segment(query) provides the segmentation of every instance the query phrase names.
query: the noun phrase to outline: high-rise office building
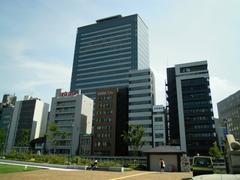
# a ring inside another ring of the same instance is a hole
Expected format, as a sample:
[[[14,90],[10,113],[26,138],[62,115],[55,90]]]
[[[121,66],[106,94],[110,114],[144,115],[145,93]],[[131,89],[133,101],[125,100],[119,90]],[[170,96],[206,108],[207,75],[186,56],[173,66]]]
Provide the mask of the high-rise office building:
[[[128,92],[127,88],[120,88],[122,89],[114,88],[105,88],[103,89],[98,89],[97,92],[95,107],[95,119],[93,123],[94,130],[93,135],[93,155],[122,156],[127,155],[127,150],[128,150],[126,142],[124,142],[122,135],[124,131],[127,131],[128,123]]]
[[[213,113],[212,106],[211,95],[209,83],[209,77],[207,65],[207,61],[201,61],[197,62],[176,65],[175,67],[167,69],[167,96],[169,117],[170,137],[170,144],[180,145],[181,149],[185,151],[190,155],[196,155],[197,153],[204,154],[208,154],[209,147],[213,145],[211,144],[216,141],[216,135],[214,125]]]
[[[3,151],[6,151],[7,140],[8,138],[11,122],[15,104],[16,102],[16,97],[17,96],[13,95],[6,94],[3,96],[2,103],[0,103],[0,130],[3,131],[5,139],[3,142]]]
[[[232,134],[236,137],[234,138],[240,138],[240,90],[235,93],[224,99],[218,103],[217,103],[219,118],[220,123],[227,128],[228,133]]]
[[[57,89],[56,92],[55,97],[52,98],[50,117],[50,120],[48,126],[49,127],[54,123],[62,134],[65,133],[65,135],[58,137],[57,141],[57,145],[55,147],[49,140],[47,143],[47,150],[60,154],[68,154],[75,155],[79,154],[80,135],[85,134],[91,134],[92,130],[92,126],[93,104],[93,100],[82,94],[80,90],[78,90],[67,92],[62,92],[61,89]],[[48,129],[48,134],[53,133]]]
[[[46,132],[47,125],[48,113],[49,105],[46,103],[37,98],[33,98],[29,96],[25,96],[23,101],[17,101],[14,110],[13,114],[10,128],[9,133],[7,147],[7,152],[10,152],[13,148],[16,150],[21,151],[25,149],[28,149],[29,145],[26,145],[32,140],[44,136]],[[24,134],[24,132],[27,139],[27,142],[23,142],[22,138],[23,138]]]
[[[152,109],[155,102],[155,98],[154,77],[152,71],[149,69],[146,69],[142,70],[133,70],[129,72],[129,115],[128,113],[129,121],[129,125],[139,125],[144,128],[144,135],[142,139],[143,142],[144,140],[144,145],[142,146],[142,150],[153,147],[153,124]]]
[[[149,67],[148,40],[148,28],[139,16],[137,14],[123,17],[119,15],[97,20],[96,23],[78,28],[75,49],[71,83],[71,90],[81,89],[82,93],[94,99],[96,95],[96,89],[113,87],[118,88],[128,86],[128,74],[129,70],[145,69]]]

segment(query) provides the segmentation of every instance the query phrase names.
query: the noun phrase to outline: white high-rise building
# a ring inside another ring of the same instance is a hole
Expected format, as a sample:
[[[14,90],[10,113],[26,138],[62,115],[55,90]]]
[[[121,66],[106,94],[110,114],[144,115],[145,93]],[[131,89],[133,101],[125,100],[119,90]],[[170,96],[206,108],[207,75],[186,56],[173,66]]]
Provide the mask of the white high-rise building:
[[[166,145],[166,134],[165,117],[165,111],[164,106],[160,105],[154,105],[153,108],[153,146],[156,147],[162,145]]]
[[[129,125],[139,125],[144,128],[144,135],[142,139],[143,142],[144,140],[144,145],[143,145],[141,150],[143,150],[154,147],[153,146],[153,134],[152,113],[152,108],[154,104],[155,100],[154,95],[155,95],[154,82],[154,77],[152,71],[149,69],[146,69],[142,70],[133,70],[129,72]]]
[[[57,142],[58,140],[57,146],[54,148],[52,144],[49,140],[47,143],[47,149],[53,152],[55,148],[57,154],[69,154],[74,155],[78,154],[79,142],[80,134],[91,134],[92,130],[93,103],[93,100],[82,94],[81,94],[80,90],[73,91],[69,92],[61,92],[61,89],[57,89],[55,97],[52,98],[51,110],[50,115],[50,120],[48,126],[49,128],[52,123],[56,123],[59,131],[63,133],[64,131],[68,137],[58,137]],[[51,133],[48,129],[48,134],[52,134]]]
[[[29,96],[28,97],[23,99],[25,100],[16,102],[9,131],[7,147],[6,151],[9,152],[13,149],[17,150],[18,151],[23,150],[28,148],[28,143],[32,140],[37,138],[42,137],[45,135],[47,126],[48,114],[49,104],[45,103],[41,100],[37,98],[33,98]],[[24,143],[22,140],[24,134],[29,137],[28,138],[28,142]]]

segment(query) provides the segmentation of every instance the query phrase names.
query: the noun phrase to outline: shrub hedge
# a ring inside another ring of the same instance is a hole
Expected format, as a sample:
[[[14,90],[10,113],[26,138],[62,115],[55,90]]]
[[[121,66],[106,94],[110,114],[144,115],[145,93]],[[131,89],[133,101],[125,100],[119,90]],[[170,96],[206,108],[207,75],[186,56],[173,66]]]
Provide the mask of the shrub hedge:
[[[67,165],[71,164],[82,165],[90,166],[93,161],[88,159],[82,158],[78,156],[73,156],[73,157],[66,155],[40,155],[29,153],[17,153],[13,151],[13,152],[10,153],[5,155],[5,159],[14,160],[24,161],[29,162],[43,163],[56,164]],[[111,166],[112,167],[121,167],[123,166],[131,169],[144,170],[146,169],[146,166],[139,164],[121,164],[120,162],[110,161],[99,161],[98,164],[98,166],[102,166],[107,167]]]

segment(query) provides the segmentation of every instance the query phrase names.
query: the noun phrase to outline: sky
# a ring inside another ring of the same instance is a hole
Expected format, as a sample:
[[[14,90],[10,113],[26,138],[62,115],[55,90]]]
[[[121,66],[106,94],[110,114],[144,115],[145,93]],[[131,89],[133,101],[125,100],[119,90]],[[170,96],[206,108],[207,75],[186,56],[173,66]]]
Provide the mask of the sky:
[[[23,99],[24,95],[29,95],[37,97],[50,104],[57,88],[61,88],[67,92],[70,88],[71,74],[76,36],[77,27],[94,23],[98,19],[120,14],[123,16],[134,14],[139,14],[149,28],[150,65],[155,75],[156,97],[156,103],[166,105],[165,81],[166,79],[166,68],[178,64],[203,60],[207,60],[210,77],[210,83],[214,112],[214,116],[218,117],[216,104],[223,99],[240,89],[240,0],[234,0],[130,0],[40,0],[0,0],[0,96],[7,93],[15,94],[19,101]]]

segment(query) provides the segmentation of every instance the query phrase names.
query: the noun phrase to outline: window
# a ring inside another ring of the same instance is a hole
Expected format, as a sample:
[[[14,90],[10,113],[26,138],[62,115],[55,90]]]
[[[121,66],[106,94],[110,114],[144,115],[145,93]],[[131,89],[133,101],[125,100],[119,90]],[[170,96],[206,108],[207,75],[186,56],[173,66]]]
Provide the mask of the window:
[[[164,129],[163,126],[164,125],[155,125],[154,128],[156,130],[160,130]]]
[[[155,138],[163,138],[163,134],[161,133],[155,133]]]
[[[163,121],[163,117],[155,117],[155,122],[162,122]]]

